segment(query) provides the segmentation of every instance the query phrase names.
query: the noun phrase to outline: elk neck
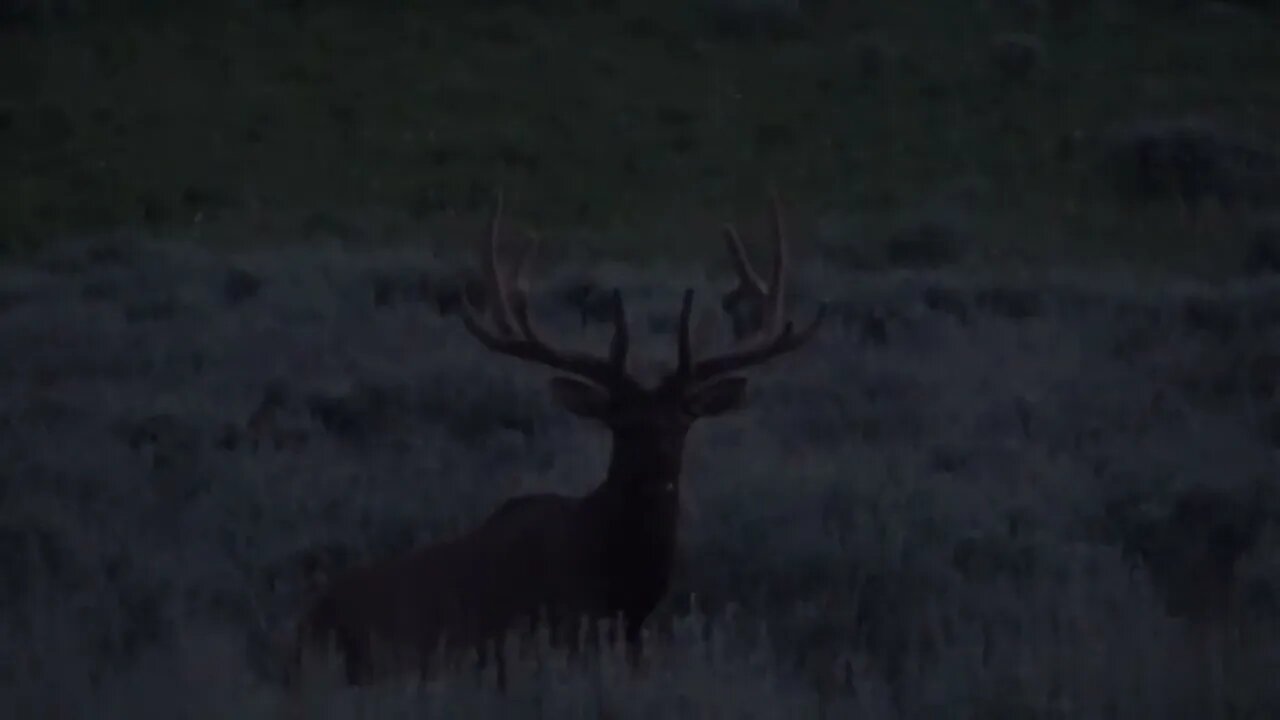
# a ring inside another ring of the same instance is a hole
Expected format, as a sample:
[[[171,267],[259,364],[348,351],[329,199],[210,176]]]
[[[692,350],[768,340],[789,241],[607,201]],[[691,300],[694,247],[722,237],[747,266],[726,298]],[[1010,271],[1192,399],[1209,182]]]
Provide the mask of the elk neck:
[[[612,559],[629,563],[669,562],[674,554],[680,494],[679,488],[684,442],[683,434],[669,434],[615,430],[613,434],[610,462],[604,483],[583,499],[583,510],[590,517],[605,540],[603,549],[609,554],[626,556]]]

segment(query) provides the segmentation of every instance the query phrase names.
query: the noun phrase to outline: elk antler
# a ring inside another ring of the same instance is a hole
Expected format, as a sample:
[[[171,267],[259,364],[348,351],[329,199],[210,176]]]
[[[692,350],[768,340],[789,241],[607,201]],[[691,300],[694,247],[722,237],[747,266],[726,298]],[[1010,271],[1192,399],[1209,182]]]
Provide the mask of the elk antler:
[[[537,239],[534,235],[519,252],[513,269],[505,267],[499,260],[497,249],[503,194],[499,191],[496,206],[489,225],[489,236],[485,245],[482,266],[485,272],[487,310],[493,329],[487,328],[479,310],[464,293],[462,318],[466,328],[489,350],[544,365],[588,379],[606,388],[635,383],[627,374],[626,367],[629,339],[625,310],[620,291],[615,289],[613,296],[614,333],[607,358],[553,348],[543,340],[533,326],[529,313],[528,286],[529,267],[536,252]]]
[[[823,303],[810,323],[797,333],[792,321],[783,322],[785,314],[785,271],[787,259],[787,238],[777,191],[771,190],[774,244],[774,260],[768,283],[764,282],[751,264],[736,230],[729,224],[724,227],[724,236],[740,282],[731,295],[751,295],[760,301],[763,307],[759,327],[747,340],[749,344],[736,350],[695,362],[691,358],[689,321],[693,296],[693,290],[687,290],[684,296],[679,326],[677,374],[695,384],[719,375],[737,371],[764,362],[800,347],[812,337],[826,317],[827,305]]]
[[[726,223],[722,232],[738,278],[738,285],[725,297],[735,303],[744,297],[759,303],[761,310],[759,325],[753,329],[755,333],[766,334],[773,332],[782,314],[782,305],[785,293],[785,275],[787,260],[787,249],[786,234],[777,193],[770,189],[774,242],[774,260],[768,282],[755,270],[736,230],[732,225]]]

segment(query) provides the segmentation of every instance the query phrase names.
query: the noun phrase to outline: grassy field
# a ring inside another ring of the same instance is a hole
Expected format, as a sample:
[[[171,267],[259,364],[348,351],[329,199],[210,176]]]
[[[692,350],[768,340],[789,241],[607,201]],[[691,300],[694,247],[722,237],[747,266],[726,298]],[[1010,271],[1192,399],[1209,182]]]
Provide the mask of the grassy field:
[[[1184,3],[960,2],[956,3],[614,2],[433,2],[402,9],[383,2],[357,10],[350,3],[195,4],[179,12],[140,3],[0,29],[0,246],[12,251],[113,229],[192,234],[218,244],[249,245],[333,238],[366,246],[429,236],[448,246],[503,184],[519,219],[563,240],[561,248],[626,258],[687,255],[722,219],[758,212],[769,181],[781,188],[802,230],[832,235],[831,246],[877,242],[920,217],[941,214],[964,225],[970,260],[1110,264],[1215,274],[1238,269],[1245,232],[1230,212],[1189,225],[1173,200],[1139,208],[1116,199],[1093,163],[1064,159],[1064,140],[1144,118],[1204,116],[1248,132],[1280,127],[1280,51],[1274,18],[1248,10],[1197,10]],[[1022,80],[1001,71],[992,53],[1010,35],[1033,50],[1033,67]]]
[[[807,263],[796,279],[796,315],[807,316],[820,296],[831,300],[832,318],[811,347],[752,379],[747,409],[696,426],[686,454],[678,577],[651,623],[652,671],[636,678],[613,662],[549,668],[523,676],[505,697],[461,675],[416,692],[391,685],[356,692],[318,683],[303,717],[866,718],[1206,718],[1212,706],[1235,718],[1275,717],[1280,710],[1280,491],[1276,487],[1280,288],[1274,280],[1176,288],[1062,275],[1016,282],[953,272],[853,273]],[[337,568],[457,534],[518,492],[584,493],[600,482],[608,453],[602,431],[551,405],[544,372],[487,353],[431,298],[457,269],[399,249],[375,253],[297,248],[228,256],[172,241],[168,245],[62,246],[29,268],[0,270],[0,347],[21,349],[0,356],[0,715],[20,718],[267,718],[281,698],[276,663],[293,621],[313,595],[307,565]],[[628,299],[637,372],[672,356],[671,326],[686,282],[713,308],[707,281],[691,270],[587,267],[559,270],[540,280],[534,309],[548,331],[580,347],[604,348],[607,326],[582,323],[571,292],[585,275],[620,286]],[[1227,552],[1237,532],[1249,535],[1234,573],[1202,572],[1198,552]],[[1190,517],[1175,508],[1196,491],[1216,498]],[[1198,642],[1213,627],[1226,638],[1216,657]],[[1187,599],[1226,589],[1236,598],[1226,606]],[[250,418],[272,397],[277,409],[260,431]]]

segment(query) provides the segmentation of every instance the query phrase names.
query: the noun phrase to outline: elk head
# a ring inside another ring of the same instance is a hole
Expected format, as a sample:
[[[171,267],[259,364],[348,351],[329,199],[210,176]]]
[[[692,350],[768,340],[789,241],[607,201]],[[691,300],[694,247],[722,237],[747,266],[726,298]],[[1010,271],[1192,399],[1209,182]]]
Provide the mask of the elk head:
[[[606,355],[597,356],[553,348],[540,334],[530,318],[528,296],[529,267],[536,250],[537,238],[532,236],[510,265],[503,265],[497,254],[502,196],[490,224],[483,260],[486,305],[482,310],[469,296],[464,303],[463,320],[468,331],[490,350],[564,372],[549,382],[556,403],[576,415],[603,423],[613,435],[613,452],[604,488],[634,499],[676,497],[686,435],[696,419],[719,416],[743,404],[747,379],[738,373],[799,348],[813,336],[826,316],[825,304],[801,331],[785,318],[784,281],[787,241],[776,194],[773,198],[774,262],[767,285],[751,266],[737,233],[727,225],[724,232],[739,278],[739,287],[729,295],[750,296],[756,305],[751,332],[734,331],[740,338],[739,347],[711,357],[696,358],[690,327],[694,290],[685,290],[679,315],[675,367],[653,387],[646,387],[627,370],[630,342],[625,305],[618,289],[612,295],[613,337]]]

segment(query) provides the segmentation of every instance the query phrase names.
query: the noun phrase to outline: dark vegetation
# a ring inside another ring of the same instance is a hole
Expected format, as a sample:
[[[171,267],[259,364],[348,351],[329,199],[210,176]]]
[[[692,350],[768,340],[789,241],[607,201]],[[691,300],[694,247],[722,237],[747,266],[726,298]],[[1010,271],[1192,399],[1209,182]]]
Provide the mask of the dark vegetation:
[[[479,2],[121,2],[103,6],[71,0],[5,0],[0,21],[0,244],[12,252],[62,237],[123,228],[241,245],[330,238],[362,245],[413,239],[431,228],[450,239],[463,220],[480,212],[498,182],[506,185],[521,217],[543,230],[569,235],[571,251],[634,257],[685,253],[687,235],[755,204],[763,181],[776,180],[805,228],[843,222],[919,262],[1126,261],[1141,267],[1218,274],[1274,262],[1256,240],[1257,213],[1275,205],[1278,158],[1270,129],[1280,126],[1280,56],[1274,5],[1264,2],[1067,2],[1063,0],[977,0],[957,3],[746,0]],[[845,246],[835,249],[844,259],[875,261]],[[922,221],[937,229],[922,240],[912,228]]]

